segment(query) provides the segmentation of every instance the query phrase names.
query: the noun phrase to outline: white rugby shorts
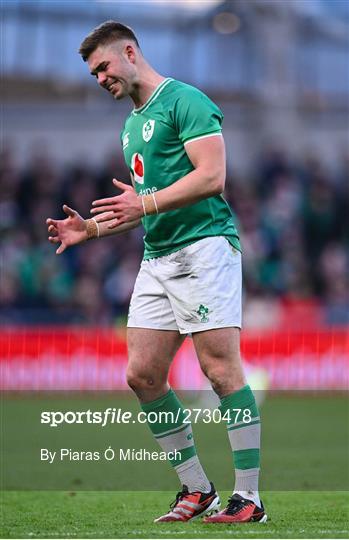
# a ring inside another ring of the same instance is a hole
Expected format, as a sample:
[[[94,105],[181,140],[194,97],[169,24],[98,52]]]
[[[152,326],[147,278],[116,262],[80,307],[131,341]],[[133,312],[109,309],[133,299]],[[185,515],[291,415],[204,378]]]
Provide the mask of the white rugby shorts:
[[[207,237],[168,255],[148,260],[142,261],[131,299],[128,318],[128,327],[135,327],[162,330],[176,330],[183,334],[225,327],[241,327],[241,291],[242,287],[241,266],[241,253],[233,248],[225,237]]]

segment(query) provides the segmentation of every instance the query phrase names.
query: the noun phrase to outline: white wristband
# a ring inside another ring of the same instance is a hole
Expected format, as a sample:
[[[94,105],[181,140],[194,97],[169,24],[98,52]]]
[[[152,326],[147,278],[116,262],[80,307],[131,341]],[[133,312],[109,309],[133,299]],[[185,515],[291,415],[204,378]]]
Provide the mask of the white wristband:
[[[159,214],[157,203],[155,196],[155,194],[153,191],[151,194],[153,199],[157,215],[158,214]]]
[[[144,200],[143,196],[141,196],[141,200],[144,214],[145,217],[147,215],[145,207]]]
[[[95,217],[90,218],[96,223],[97,229],[97,238],[101,237],[100,236],[100,231],[99,224],[96,219]]]

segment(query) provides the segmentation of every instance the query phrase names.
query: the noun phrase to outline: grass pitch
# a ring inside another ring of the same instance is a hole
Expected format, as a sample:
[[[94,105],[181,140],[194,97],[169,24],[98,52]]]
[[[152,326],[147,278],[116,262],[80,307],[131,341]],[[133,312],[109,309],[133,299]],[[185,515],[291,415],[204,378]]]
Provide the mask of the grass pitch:
[[[269,518],[267,524],[213,525],[206,525],[199,521],[181,524],[154,524],[153,519],[166,511],[174,493],[167,492],[75,492],[7,492],[3,497],[4,510],[3,516],[2,538],[197,538],[348,538],[349,497],[347,492],[270,492],[264,494],[263,499]],[[220,492],[224,502],[229,495],[229,492]]]
[[[159,449],[147,425],[136,423],[101,426],[94,424],[71,424],[52,427],[40,423],[40,411],[82,411],[87,409],[100,410],[119,405],[123,410],[139,411],[139,406],[136,399],[130,394],[89,395],[78,393],[65,395],[54,393],[50,395],[6,395],[2,401],[2,488],[9,491],[147,491],[174,491],[177,487],[176,476],[167,462],[105,460],[93,461],[55,460],[53,464],[40,460],[40,448],[58,451],[62,448],[84,451],[100,451],[101,457],[108,447],[128,449],[144,448],[151,451]],[[267,492],[296,491],[349,491],[349,410],[347,397],[343,394],[322,393],[315,394],[270,394],[261,408],[262,424],[261,489]],[[199,422],[193,424],[196,447],[206,473],[220,491],[232,489],[233,483],[231,451],[225,425]],[[200,396],[192,406],[201,406],[202,400]],[[187,407],[190,395],[185,395],[183,402]]]
[[[104,428],[90,426],[53,428],[41,427],[39,420],[41,410],[68,410],[101,409],[116,404],[115,397],[105,396],[92,397],[82,394],[65,396],[9,395],[2,399],[2,487],[6,489],[1,496],[1,538],[263,538],[349,538],[349,532],[349,453],[348,399],[344,394],[318,393],[320,394],[271,395],[262,406],[263,426],[262,465],[262,497],[269,519],[266,524],[204,525],[201,520],[183,524],[154,524],[152,520],[167,511],[176,491],[176,477],[168,464],[158,463],[153,467],[145,464],[83,463],[70,463],[53,466],[43,465],[40,461],[38,451],[44,444],[51,448],[68,445],[72,448],[94,448],[98,443],[102,448],[121,441],[131,447],[143,446],[158,449],[146,425],[131,430],[129,426],[111,426]],[[193,427],[200,458],[208,475],[215,483],[224,505],[231,493],[226,491],[233,483],[228,440],[224,426],[204,425],[199,423]],[[138,408],[135,398],[119,402],[123,408]],[[151,491],[137,491],[141,489],[155,489]]]

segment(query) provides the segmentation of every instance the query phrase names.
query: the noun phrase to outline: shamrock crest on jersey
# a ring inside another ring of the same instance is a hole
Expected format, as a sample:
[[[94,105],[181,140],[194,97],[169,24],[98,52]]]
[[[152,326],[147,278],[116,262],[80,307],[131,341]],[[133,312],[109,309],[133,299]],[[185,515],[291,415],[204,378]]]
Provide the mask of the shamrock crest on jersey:
[[[160,83],[143,106],[132,110],[126,120],[121,136],[121,141],[126,162],[131,174],[137,195],[148,195],[172,185],[182,177],[190,173],[194,168],[186,151],[186,143],[193,140],[213,136],[221,136],[222,113],[216,105],[199,90],[184,83],[167,78]],[[221,195],[217,195],[188,206],[143,219],[145,248],[144,259],[164,256],[207,236],[225,236],[236,250],[241,250],[237,233],[229,206]],[[211,318],[210,313],[193,314],[198,320]],[[201,306],[198,302],[196,310]]]
[[[154,131],[155,124],[155,120],[149,119],[148,121],[144,123],[142,131],[142,135],[145,142],[149,142],[153,135]]]
[[[137,183],[142,184],[144,184],[144,162],[143,157],[142,155],[138,153],[134,153],[132,156],[131,165],[133,173],[134,179]]]

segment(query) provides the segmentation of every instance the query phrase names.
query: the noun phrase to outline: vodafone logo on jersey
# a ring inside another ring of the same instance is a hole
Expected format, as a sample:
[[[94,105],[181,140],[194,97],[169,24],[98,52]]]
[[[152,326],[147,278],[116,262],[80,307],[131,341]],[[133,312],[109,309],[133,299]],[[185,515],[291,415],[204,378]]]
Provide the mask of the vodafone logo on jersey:
[[[144,184],[144,162],[143,157],[140,153],[136,153],[132,155],[131,163],[131,167],[133,171],[134,175],[134,179],[137,183],[142,184]]]

